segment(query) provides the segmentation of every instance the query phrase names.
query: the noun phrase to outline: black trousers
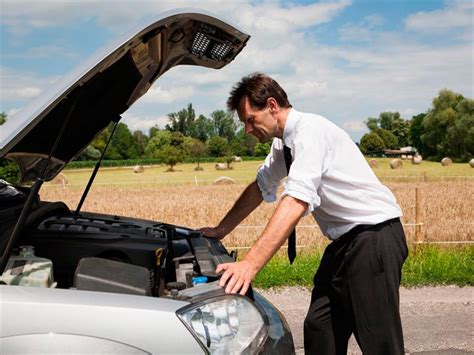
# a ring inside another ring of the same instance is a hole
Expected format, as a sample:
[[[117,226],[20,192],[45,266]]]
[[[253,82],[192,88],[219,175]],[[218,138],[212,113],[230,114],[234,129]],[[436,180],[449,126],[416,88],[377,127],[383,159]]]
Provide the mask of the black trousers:
[[[358,226],[330,244],[325,251],[318,270],[315,276],[311,302],[304,324],[304,345],[306,354],[346,354],[350,336],[353,332],[363,354],[404,354],[403,334],[399,310],[399,289],[402,265],[409,254],[402,225],[398,218],[372,226]]]

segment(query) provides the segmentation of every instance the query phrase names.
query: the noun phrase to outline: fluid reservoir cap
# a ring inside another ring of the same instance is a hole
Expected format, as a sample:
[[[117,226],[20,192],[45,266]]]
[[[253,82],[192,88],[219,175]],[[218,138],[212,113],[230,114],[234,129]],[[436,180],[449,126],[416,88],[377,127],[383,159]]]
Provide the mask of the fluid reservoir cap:
[[[197,277],[193,277],[193,283],[194,285],[203,284],[207,283],[207,277],[205,276],[195,276]]]
[[[184,290],[186,288],[186,284],[182,282],[169,282],[166,284],[166,288],[169,290],[175,289],[179,291],[180,290]]]

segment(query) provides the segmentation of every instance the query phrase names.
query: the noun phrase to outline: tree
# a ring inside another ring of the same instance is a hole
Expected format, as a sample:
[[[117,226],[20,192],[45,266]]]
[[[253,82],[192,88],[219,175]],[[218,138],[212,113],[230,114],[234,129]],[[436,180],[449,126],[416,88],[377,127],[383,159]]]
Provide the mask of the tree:
[[[410,143],[410,137],[409,133],[410,123],[409,121],[402,118],[398,112],[381,112],[378,118],[368,118],[365,122],[370,132],[375,132],[383,139],[386,144],[386,148],[396,148],[409,145]],[[391,136],[389,138],[386,133],[379,133],[387,131],[389,132],[395,137],[397,143],[393,147],[393,139]],[[385,138],[387,138],[387,142]]]
[[[242,156],[255,156],[255,145],[259,142],[255,136],[251,135],[245,133],[244,129],[240,129],[234,138],[231,143],[231,151],[233,155]]]
[[[148,138],[150,138],[150,139],[154,136],[159,132],[162,130],[156,125],[152,127],[149,130]]]
[[[212,121],[207,118],[203,115],[199,115],[199,116],[193,123],[191,127],[191,129],[190,136],[194,138],[198,139],[203,142],[205,142],[213,135],[214,129],[214,125]]]
[[[185,141],[185,145],[189,154],[197,164],[197,165],[194,170],[198,171],[203,169],[200,165],[200,160],[205,156],[206,152],[206,144],[201,141],[195,138],[187,137],[186,137]]]
[[[149,139],[148,143],[145,149],[145,156],[151,158],[158,158],[159,151],[164,147],[171,144],[171,137],[172,133],[169,131],[157,131],[155,135]]]
[[[170,137],[170,140],[169,144],[162,147],[158,154],[158,158],[164,163],[171,167],[166,171],[171,172],[175,171],[174,170],[174,166],[178,163],[183,162],[186,158],[187,154],[184,143],[186,137],[180,132],[173,132]]]
[[[267,142],[263,143],[256,143],[255,148],[255,156],[265,156],[269,154],[271,146],[271,143]]]
[[[182,162],[185,158],[185,154],[184,149],[181,148],[176,146],[175,146],[168,145],[164,147],[158,152],[158,157],[161,161],[167,165],[171,166],[170,167],[167,171],[168,172],[174,172],[174,166],[178,163]]]
[[[180,132],[184,135],[189,136],[191,133],[193,124],[195,120],[195,112],[190,102],[187,107],[183,109],[176,113],[172,113],[168,114],[168,118],[169,122],[165,127],[165,129],[174,132]]]
[[[359,147],[363,154],[380,154],[384,147],[384,142],[380,136],[376,133],[374,132],[370,132],[372,133],[367,133],[361,138]]]
[[[0,158],[0,179],[6,180],[10,183],[15,184],[19,183],[20,173],[19,169],[16,163],[9,160],[5,158]],[[4,124],[7,120],[7,114],[3,111],[0,115],[0,126]]]
[[[231,142],[235,135],[236,127],[237,129],[237,124],[234,120],[233,114],[222,110],[217,110],[212,112],[210,116],[213,122],[214,126],[214,133],[219,136],[227,139],[227,142]]]
[[[134,131],[132,137],[133,135],[134,145],[136,146],[138,157],[143,157],[145,152],[145,148],[146,148],[148,142],[148,138],[142,131],[138,130]]]
[[[115,131],[111,141],[111,146],[113,146],[118,154],[117,155],[118,159],[124,160],[129,159],[134,159],[138,158],[138,154],[136,145],[131,132],[126,124],[122,123],[118,123]]]
[[[226,156],[229,149],[227,141],[225,138],[218,136],[212,136],[207,142],[207,148],[208,152],[211,156],[218,157]]]
[[[472,137],[474,133],[472,130],[474,113],[474,103],[472,99],[465,98],[460,94],[445,89],[440,91],[438,96],[433,99],[433,106],[428,112],[423,121],[424,132],[421,136],[422,143],[425,144],[429,153],[428,159],[433,160],[438,160],[445,156],[449,156],[459,161],[466,161],[474,155],[472,148]]]
[[[84,161],[91,160],[97,160],[100,158],[101,154],[101,152],[97,149],[92,146],[93,145],[88,145],[78,156],[76,160],[86,160]]]
[[[410,140],[412,144],[422,156],[428,156],[427,151],[425,144],[421,141],[421,135],[426,132],[423,125],[423,121],[427,113],[422,113],[412,117],[410,126],[409,130]]]
[[[383,148],[391,149],[395,149],[399,147],[399,143],[397,137],[391,132],[385,129],[380,128],[373,131],[373,133],[375,133],[382,139],[383,143]]]

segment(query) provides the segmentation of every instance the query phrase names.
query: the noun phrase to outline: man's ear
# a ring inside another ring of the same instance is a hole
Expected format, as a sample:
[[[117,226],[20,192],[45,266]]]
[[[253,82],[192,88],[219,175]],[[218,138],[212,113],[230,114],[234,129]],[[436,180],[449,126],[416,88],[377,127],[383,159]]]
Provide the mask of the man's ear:
[[[267,100],[267,106],[269,107],[270,111],[272,114],[278,112],[279,110],[279,106],[275,98],[271,97],[270,96]]]

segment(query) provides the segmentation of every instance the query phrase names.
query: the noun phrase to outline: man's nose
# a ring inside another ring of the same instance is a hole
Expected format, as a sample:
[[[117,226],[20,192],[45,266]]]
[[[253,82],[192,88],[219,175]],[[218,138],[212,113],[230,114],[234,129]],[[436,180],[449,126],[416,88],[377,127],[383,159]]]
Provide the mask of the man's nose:
[[[253,130],[253,128],[251,124],[245,124],[245,133],[247,134],[251,134]]]

